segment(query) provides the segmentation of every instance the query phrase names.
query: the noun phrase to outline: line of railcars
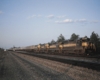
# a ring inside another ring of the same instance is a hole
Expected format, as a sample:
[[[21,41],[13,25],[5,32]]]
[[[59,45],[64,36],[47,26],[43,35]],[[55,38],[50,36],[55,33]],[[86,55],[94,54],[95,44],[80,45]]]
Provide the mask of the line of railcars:
[[[62,42],[60,42],[56,43],[58,42],[52,43],[41,44],[29,46],[21,48],[16,48],[12,50],[16,51],[31,51],[35,53],[40,53],[55,54],[72,54],[79,55],[77,54],[84,55],[90,55],[95,53],[96,52],[96,48],[94,44],[94,43],[91,42],[89,38],[80,38],[80,39],[75,41],[71,40],[67,40]]]

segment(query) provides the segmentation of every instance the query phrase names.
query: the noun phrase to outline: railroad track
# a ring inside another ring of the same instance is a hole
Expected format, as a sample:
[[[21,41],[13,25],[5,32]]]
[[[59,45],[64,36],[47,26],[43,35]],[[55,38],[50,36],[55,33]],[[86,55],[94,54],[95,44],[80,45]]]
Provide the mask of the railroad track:
[[[100,71],[100,59],[98,58],[91,58],[77,57],[63,56],[58,55],[54,55],[40,54],[28,52],[19,52],[17,53],[21,53],[34,56],[47,59],[58,61],[63,63],[72,64],[72,65],[84,67],[95,70]]]

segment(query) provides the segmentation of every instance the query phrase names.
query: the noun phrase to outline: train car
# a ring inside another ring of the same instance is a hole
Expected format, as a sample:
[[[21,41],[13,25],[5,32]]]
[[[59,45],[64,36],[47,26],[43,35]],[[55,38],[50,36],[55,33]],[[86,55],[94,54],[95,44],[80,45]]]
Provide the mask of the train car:
[[[32,51],[36,53],[39,52],[38,45],[34,45],[34,51]]]
[[[34,52],[35,45],[31,45],[33,46],[30,46],[30,51],[33,52]]]
[[[49,43],[46,43],[45,46],[45,53],[48,53],[49,47]]]
[[[45,53],[46,51],[46,49],[45,44],[40,44],[40,51],[41,53]]]
[[[59,45],[56,43],[52,43],[54,44],[49,44],[48,49],[48,53],[52,53],[55,54],[59,53]]]
[[[61,47],[60,50],[61,53],[68,54],[76,54],[89,55],[95,52],[96,50],[96,49],[95,45],[91,42],[90,41],[88,38],[81,38],[80,40],[74,41],[69,41],[61,42],[63,43],[58,46]]]
[[[74,41],[66,41],[62,42],[59,46],[60,48],[60,52],[64,54],[71,53],[76,53],[74,52],[76,49],[77,43]],[[78,49],[79,49],[79,48],[78,47]]]
[[[96,47],[94,43],[89,40],[91,39],[87,38],[82,38],[80,39],[81,43],[81,47],[82,47],[84,52],[82,52],[88,55],[90,55],[96,52]]]
[[[36,47],[37,51],[36,52],[40,53],[41,45],[42,44],[39,44],[36,46],[37,48]]]
[[[38,50],[37,48],[38,51],[36,52],[43,53],[48,53],[49,45],[48,43],[44,44],[40,44],[37,46]]]
[[[25,47],[25,51],[29,51],[30,53],[31,49],[30,46],[26,46],[28,47]]]

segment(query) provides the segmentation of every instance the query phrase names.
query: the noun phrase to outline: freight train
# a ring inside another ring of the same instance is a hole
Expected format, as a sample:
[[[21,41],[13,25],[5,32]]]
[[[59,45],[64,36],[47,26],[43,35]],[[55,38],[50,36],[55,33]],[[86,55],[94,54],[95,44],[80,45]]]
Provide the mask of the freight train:
[[[51,43],[41,44],[29,46],[25,47],[17,48],[12,49],[15,51],[31,51],[35,53],[40,53],[55,54],[66,54],[81,55],[90,55],[95,53],[96,52],[96,48],[94,43],[91,42],[89,38],[80,38],[80,39],[75,41],[73,40],[68,40],[60,42]]]

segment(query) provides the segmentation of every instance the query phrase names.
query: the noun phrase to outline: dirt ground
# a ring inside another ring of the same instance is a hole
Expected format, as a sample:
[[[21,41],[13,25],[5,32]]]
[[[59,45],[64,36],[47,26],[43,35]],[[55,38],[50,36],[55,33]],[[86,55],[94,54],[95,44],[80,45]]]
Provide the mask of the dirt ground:
[[[71,77],[63,75],[59,75],[61,74],[59,73],[58,72],[48,68],[49,67],[42,66],[42,65],[35,62],[30,62],[30,61],[28,58],[27,60],[21,57],[17,56],[18,55],[10,52],[6,52],[5,54],[5,58],[2,59],[0,67],[1,68],[0,71],[0,80],[60,80],[58,79],[63,80],[67,80],[65,79],[69,80],[73,80]],[[24,55],[23,56],[24,58]]]
[[[0,80],[100,80],[100,72],[98,71],[93,70],[85,68],[80,67],[67,64],[66,64],[59,62],[45,59],[39,58],[32,56],[18,53],[14,52],[7,52],[6,50],[2,56],[1,58],[0,56]]]

